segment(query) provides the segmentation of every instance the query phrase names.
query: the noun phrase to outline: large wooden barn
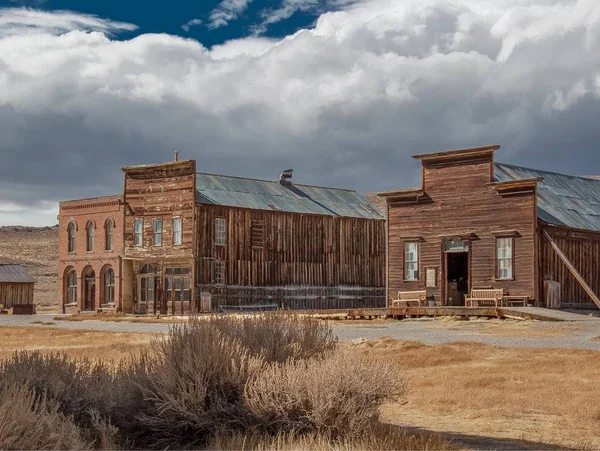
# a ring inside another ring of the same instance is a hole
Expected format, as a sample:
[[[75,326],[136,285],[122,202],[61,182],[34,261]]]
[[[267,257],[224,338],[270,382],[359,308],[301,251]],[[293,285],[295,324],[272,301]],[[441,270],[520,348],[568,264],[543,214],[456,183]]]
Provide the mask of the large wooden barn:
[[[379,194],[387,200],[387,292],[388,300],[396,299],[401,293],[424,291],[439,305],[464,305],[466,295],[479,288],[501,290],[506,298],[525,299],[532,304],[549,307],[600,307],[598,296],[600,287],[600,180],[560,174],[494,162],[495,151],[501,146],[484,147],[413,156],[422,162],[421,187]]]
[[[18,264],[0,264],[0,304],[4,306],[3,308],[8,309],[12,308],[16,305],[25,305],[34,306],[34,289],[35,279],[30,275]]]
[[[385,303],[385,218],[372,203],[355,191],[298,184],[291,182],[291,171],[282,172],[279,180],[272,181],[198,173],[195,160],[179,161],[152,165],[124,167],[124,192],[121,197],[61,202],[60,225],[62,234],[59,267],[64,268],[61,294],[68,310],[90,310],[113,305],[116,310],[141,313],[185,314],[196,311],[217,311],[252,306],[274,306],[293,309],[324,309],[366,307],[383,307]],[[114,228],[113,244],[110,251],[104,249],[101,240],[97,252],[90,244],[89,232],[109,220]],[[103,299],[103,268],[109,268],[111,279],[110,299]],[[82,233],[82,239],[68,238],[69,233]],[[92,285],[94,276],[100,280]]]

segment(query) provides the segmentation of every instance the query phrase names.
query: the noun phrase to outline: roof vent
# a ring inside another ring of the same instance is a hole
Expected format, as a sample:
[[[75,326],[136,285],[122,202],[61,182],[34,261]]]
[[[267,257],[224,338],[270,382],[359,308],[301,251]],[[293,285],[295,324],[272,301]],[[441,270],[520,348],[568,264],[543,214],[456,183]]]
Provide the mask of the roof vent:
[[[293,169],[287,169],[282,172],[280,176],[279,183],[282,185],[291,185],[291,181],[289,179],[293,178],[292,177]]]

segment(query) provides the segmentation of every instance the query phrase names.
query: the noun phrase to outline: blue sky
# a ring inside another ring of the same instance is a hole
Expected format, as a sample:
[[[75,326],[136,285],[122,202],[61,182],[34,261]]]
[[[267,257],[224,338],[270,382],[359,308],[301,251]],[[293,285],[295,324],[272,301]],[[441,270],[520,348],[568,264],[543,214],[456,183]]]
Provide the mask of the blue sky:
[[[0,5],[13,7],[18,6],[34,8],[47,11],[66,10],[75,11],[121,22],[125,22],[137,25],[137,30],[130,32],[122,32],[114,37],[118,39],[128,39],[139,34],[150,33],[167,33],[197,40],[207,47],[251,35],[259,34],[264,37],[279,38],[292,34],[299,29],[310,27],[323,11],[335,10],[334,2],[317,0],[297,1],[288,1],[293,13],[290,17],[270,24],[262,30],[255,29],[269,16],[287,5],[284,0],[256,0],[252,1],[238,0],[239,4],[246,4],[246,7],[240,7],[236,18],[217,28],[212,28],[211,12],[218,10],[223,1],[205,0],[196,1],[174,0],[168,1],[110,0],[1,0]],[[203,23],[184,26],[195,19]]]
[[[117,194],[122,190],[122,166],[163,162],[172,159],[176,149],[182,159],[196,159],[198,171],[275,180],[283,169],[294,168],[294,182],[354,189],[361,193],[418,186],[421,170],[411,155],[499,143],[498,161],[577,175],[600,175],[600,126],[600,6],[597,0],[231,0],[204,2],[165,2],[68,0],[26,1],[0,0],[0,225],[54,225],[59,200]]]

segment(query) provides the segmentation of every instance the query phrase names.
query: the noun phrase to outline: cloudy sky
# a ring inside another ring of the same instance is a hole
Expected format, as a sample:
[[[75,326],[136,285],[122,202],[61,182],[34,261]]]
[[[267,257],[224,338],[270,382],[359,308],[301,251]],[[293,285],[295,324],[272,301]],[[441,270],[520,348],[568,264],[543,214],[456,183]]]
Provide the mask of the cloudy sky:
[[[275,179],[283,168],[293,167],[295,182],[352,188],[363,192],[413,186],[418,183],[418,164],[410,158],[412,154],[491,144],[503,145],[496,158],[505,162],[576,174],[600,174],[600,5],[597,0],[251,0],[143,2],[136,1],[0,0],[0,224],[54,225],[58,200],[118,193],[123,189],[120,166],[167,161],[177,148],[182,158],[196,158],[199,171]]]

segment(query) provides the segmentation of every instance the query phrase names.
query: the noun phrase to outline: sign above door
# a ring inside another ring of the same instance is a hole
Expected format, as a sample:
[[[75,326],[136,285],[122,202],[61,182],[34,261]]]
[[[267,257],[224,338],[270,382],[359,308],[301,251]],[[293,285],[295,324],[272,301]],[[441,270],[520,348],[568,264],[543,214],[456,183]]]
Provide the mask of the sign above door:
[[[448,240],[444,242],[444,252],[469,252],[469,241],[463,240]]]

